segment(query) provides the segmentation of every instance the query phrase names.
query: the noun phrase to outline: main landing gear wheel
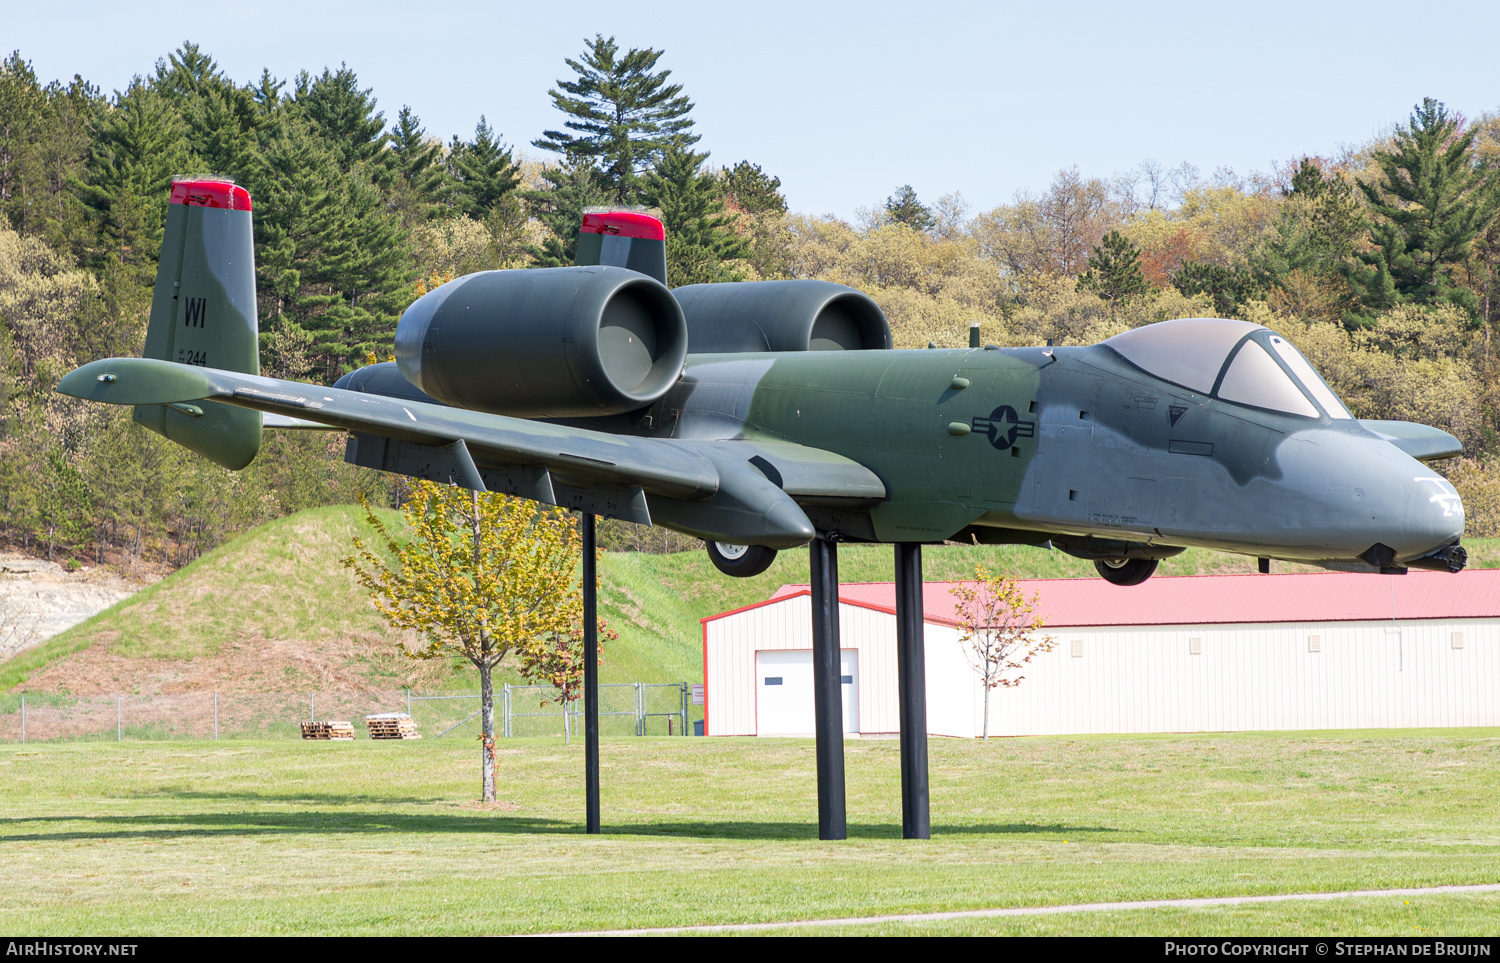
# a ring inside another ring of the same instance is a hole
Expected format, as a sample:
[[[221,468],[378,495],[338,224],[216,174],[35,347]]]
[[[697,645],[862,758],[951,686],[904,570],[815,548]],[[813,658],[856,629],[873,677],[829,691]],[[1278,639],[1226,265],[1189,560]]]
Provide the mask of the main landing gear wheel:
[[[1158,559],[1109,559],[1096,561],[1095,566],[1100,575],[1111,584],[1122,586],[1133,586],[1143,583],[1154,573],[1158,565]]]
[[[777,551],[763,546],[744,545],[710,541],[706,543],[707,552],[714,566],[721,572],[729,576],[743,578],[758,575],[767,570],[777,556]]]

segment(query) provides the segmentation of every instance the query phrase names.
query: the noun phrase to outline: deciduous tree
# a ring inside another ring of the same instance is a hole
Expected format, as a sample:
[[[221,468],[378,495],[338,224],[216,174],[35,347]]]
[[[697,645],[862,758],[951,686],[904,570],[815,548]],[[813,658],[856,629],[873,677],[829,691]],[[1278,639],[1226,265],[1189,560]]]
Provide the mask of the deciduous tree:
[[[1000,207],[975,217],[972,228],[982,254],[999,262],[1011,274],[1024,280],[1047,274],[1075,277],[1085,269],[1091,247],[1100,243],[1103,235],[1120,223],[1120,212],[1112,202],[1108,185],[1099,179],[1084,179],[1075,168],[1060,171],[1046,192],[1039,196],[1019,191],[1014,204]]]
[[[582,538],[568,513],[523,500],[419,480],[401,513],[410,528],[410,538],[397,537],[366,505],[367,519],[383,545],[379,556],[356,537],[354,555],[344,559],[388,623],[418,633],[419,643],[402,647],[403,654],[418,659],[462,658],[476,667],[480,678],[482,734],[482,801],[494,802],[495,783],[493,671],[510,652],[518,655],[522,675],[557,686],[564,701],[575,693],[582,667],[578,652],[582,621],[582,596],[577,582]]]
[[[983,737],[988,739],[990,692],[997,687],[1016,687],[1025,679],[1018,673],[1038,655],[1051,651],[1056,644],[1052,636],[1037,636],[1046,620],[1035,613],[1038,596],[1026,597],[1013,580],[978,565],[973,582],[958,582],[950,591],[957,604],[961,647],[980,678],[984,690]]]

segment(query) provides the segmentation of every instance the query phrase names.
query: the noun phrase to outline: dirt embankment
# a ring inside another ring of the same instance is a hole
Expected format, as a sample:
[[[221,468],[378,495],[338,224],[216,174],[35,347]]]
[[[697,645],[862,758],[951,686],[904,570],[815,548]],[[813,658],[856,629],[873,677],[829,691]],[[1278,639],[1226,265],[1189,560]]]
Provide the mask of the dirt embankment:
[[[242,634],[213,654],[183,659],[126,657],[111,650],[117,634],[106,630],[96,633],[94,645],[67,656],[30,676],[22,688],[38,692],[64,692],[76,695],[105,695],[124,692],[140,695],[168,695],[199,692],[258,693],[321,691],[362,691],[371,689],[430,688],[453,674],[444,661],[418,662],[403,658],[389,639],[374,633],[354,632],[335,638],[303,639],[269,639],[262,635]]]

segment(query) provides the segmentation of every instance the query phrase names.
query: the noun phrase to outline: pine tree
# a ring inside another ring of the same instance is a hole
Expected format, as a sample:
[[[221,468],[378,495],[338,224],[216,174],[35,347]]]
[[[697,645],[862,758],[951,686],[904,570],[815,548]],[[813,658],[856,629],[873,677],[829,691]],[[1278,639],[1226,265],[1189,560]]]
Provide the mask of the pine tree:
[[[1213,300],[1216,312],[1219,317],[1233,317],[1247,301],[1264,297],[1266,284],[1246,264],[1229,267],[1201,262],[1185,261],[1172,276],[1172,285],[1184,295],[1208,294]]]
[[[297,116],[281,116],[266,141],[262,155],[263,163],[254,188],[257,212],[254,221],[257,281],[263,342],[287,325],[299,327],[333,303],[328,293],[315,291],[309,284],[326,237],[332,233],[337,217],[337,162]]]
[[[1281,214],[1263,250],[1263,254],[1269,256],[1265,266],[1272,277],[1296,269],[1332,272],[1343,259],[1352,255],[1358,237],[1366,229],[1352,180],[1338,175],[1326,175],[1310,158],[1303,158],[1293,176]]]
[[[314,374],[330,380],[343,372],[345,366],[372,349],[387,355],[396,320],[410,299],[406,232],[363,167],[349,174],[340,173],[335,156],[298,116],[285,116],[265,148],[255,224],[263,346],[283,333],[310,337]]]
[[[738,236],[731,227],[731,218],[725,215],[717,178],[701,169],[708,155],[672,145],[663,154],[655,170],[646,177],[643,194],[646,202],[660,209],[667,237],[668,278],[675,285],[742,279],[723,262],[750,256],[749,242]]]
[[[512,151],[499,140],[485,118],[481,115],[472,141],[462,142],[455,137],[450,148],[449,161],[456,182],[455,193],[459,211],[481,221],[499,206],[519,184],[520,177],[513,161]]]
[[[391,146],[393,179],[392,186],[392,205],[403,217],[404,222],[410,225],[426,219],[438,208],[448,190],[448,176],[443,164],[442,144],[428,139],[419,119],[409,106],[403,106],[389,135]]]
[[[321,240],[319,256],[307,272],[307,281],[332,295],[325,310],[303,322],[302,329],[312,336],[311,352],[323,359],[327,378],[334,378],[371,351],[383,358],[392,351],[396,321],[410,300],[410,283],[413,279],[407,255],[408,236],[395,215],[387,210],[382,190],[363,176],[342,177],[333,208],[334,216]]]
[[[198,45],[185,41],[180,48],[157,62],[149,87],[169,102],[184,124],[186,141],[192,159],[191,170],[178,172],[228,177],[242,183],[252,178],[258,165],[258,136],[268,120],[259,109],[252,89],[236,86]]]
[[[670,145],[689,147],[700,138],[690,133],[693,122],[688,115],[693,106],[677,84],[667,84],[670,70],[653,71],[664,51],[632,48],[621,56],[614,38],[596,35],[579,60],[566,60],[577,79],[557,81],[557,87],[548,92],[557,108],[573,119],[564,122],[565,131],[547,130],[533,145],[565,156],[574,166],[583,163],[599,165],[603,185],[613,203],[635,203],[642,178]]]
[[[1343,270],[1367,228],[1352,178],[1324,172],[1314,160],[1303,157],[1269,229],[1249,255],[1248,276],[1255,281],[1258,290],[1246,292],[1247,296],[1260,297],[1269,293],[1280,300],[1282,310],[1293,310],[1301,316],[1335,320],[1357,303]],[[1184,286],[1194,275],[1186,263],[1174,278],[1174,285],[1188,294],[1204,288],[1197,280],[1193,291]],[[1241,296],[1234,303],[1244,304]]]
[[[157,60],[150,86],[171,100],[182,101],[191,99],[201,94],[204,88],[220,86],[228,83],[217,63],[211,56],[203,53],[199,46],[189,41],[184,41],[180,47],[166,58]]]
[[[45,137],[48,114],[46,95],[29,63],[22,60],[17,51],[0,64],[0,213],[8,214],[12,227],[26,234],[34,200],[30,195],[38,191],[41,179],[39,146]]]
[[[915,230],[923,232],[931,231],[936,225],[937,221],[932,211],[918,200],[915,190],[909,185],[902,185],[892,196],[888,197],[884,205],[887,214],[894,222],[907,225]]]
[[[243,183],[252,179],[259,164],[259,134],[267,122],[260,113],[249,90],[227,85],[206,87],[184,112],[191,149],[204,171],[229,177]]]
[[[1077,285],[1080,290],[1088,291],[1109,302],[1112,309],[1119,300],[1145,293],[1150,290],[1150,285],[1140,267],[1140,250],[1121,233],[1111,230],[1102,240],[1101,245],[1095,246],[1085,273],[1079,277]]]
[[[383,148],[386,142],[384,115],[376,110],[377,103],[370,89],[359,90],[356,73],[343,64],[336,73],[326,69],[314,80],[305,71],[298,77],[295,99],[310,127],[333,153],[341,171],[347,173],[360,163],[372,163],[383,168],[385,161]]]
[[[281,110],[285,99],[281,92],[285,85],[285,81],[275,78],[268,69],[264,69],[259,80],[248,88],[261,116],[268,119],[275,117]]]
[[[125,93],[116,95],[115,102],[105,114],[91,147],[87,170],[88,182],[73,184],[100,221],[102,248],[100,255],[109,252],[141,271],[143,282],[149,282],[161,241],[171,180],[189,166],[184,125],[167,99],[138,78]]]
[[[93,129],[101,120],[105,105],[98,88],[77,77],[67,86],[54,82],[42,87],[30,65],[15,52],[0,65],[0,218],[22,233],[42,236],[52,248],[72,249],[76,256],[92,245],[94,232],[77,197],[75,184],[83,181]]]
[[[744,159],[725,172],[719,181],[719,194],[726,202],[751,215],[785,215],[788,209],[786,199],[780,192],[781,182],[779,178],[766,175],[759,166]]]
[[[569,266],[574,263],[577,246],[577,237],[584,211],[588,208],[605,204],[609,199],[597,169],[585,162],[544,169],[541,175],[548,187],[542,190],[521,192],[521,198],[526,204],[531,214],[549,230],[541,245],[528,246],[526,252],[537,267]]]
[[[1368,324],[1374,313],[1405,303],[1431,304],[1448,301],[1474,311],[1473,293],[1455,283],[1450,270],[1468,257],[1472,240],[1493,221],[1500,210],[1500,170],[1475,164],[1471,151],[1476,130],[1460,131],[1460,123],[1448,115],[1444,105],[1428,97],[1415,108],[1406,128],[1396,132],[1394,151],[1376,151],[1373,158],[1380,172],[1377,182],[1358,184],[1375,219],[1370,231],[1372,250],[1355,254],[1359,263],[1347,265],[1346,274],[1369,313],[1350,313],[1347,323]]]

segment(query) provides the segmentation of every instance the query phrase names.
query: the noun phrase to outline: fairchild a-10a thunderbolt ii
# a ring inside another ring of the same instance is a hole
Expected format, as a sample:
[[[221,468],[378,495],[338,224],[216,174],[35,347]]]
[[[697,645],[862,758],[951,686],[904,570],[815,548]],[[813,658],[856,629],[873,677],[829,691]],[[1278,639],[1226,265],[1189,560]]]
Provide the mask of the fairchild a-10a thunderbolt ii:
[[[347,430],[348,462],[577,509],[584,539],[584,686],[588,832],[600,831],[592,532],[594,514],[665,526],[704,539],[716,566],[733,576],[761,573],[779,549],[808,544],[820,838],[845,838],[836,545],[840,541],[895,542],[896,620],[904,837],[925,838],[929,831],[920,545],[948,540],[1047,545],[1093,560],[1102,576],[1119,586],[1144,582],[1161,560],[1194,545],[1271,558],[1399,574],[1409,567],[1461,570],[1463,509],[1456,490],[1421,462],[1459,454],[1457,439],[1423,425],[1355,420],[1292,344],[1264,327],[1233,320],[1191,319],[1156,323],[1087,347],[893,351],[889,328],[877,304],[851,287],[809,280],[668,287],[661,222],[633,211],[585,215],[574,268],[476,272],[421,296],[398,322],[394,361],[362,368],[329,387],[259,377],[250,195],[228,182],[184,180],[173,185],[144,358],[96,360],[64,377],[59,392],[135,408],[135,421],[232,470],[254,459],[264,426]]]
[[[661,223],[632,211],[585,216],[576,267],[471,273],[430,291],[404,312],[396,334],[395,361],[356,370],[330,387],[259,377],[249,194],[225,182],[174,183],[144,358],[98,360],[69,373],[57,390],[83,398],[137,407],[135,420],[228,468],[241,468],[255,457],[263,426],[343,428],[349,462],[669,528],[703,538],[717,567],[733,576],[759,573],[779,550],[813,541],[1046,543],[1094,562],[1114,584],[1137,584],[1187,545],[1373,572],[1462,568],[1463,506],[1455,489],[1423,462],[1459,454],[1456,438],[1423,425],[1356,420],[1293,345],[1268,328],[1236,320],[1188,319],[1156,323],[1087,347],[896,350],[879,306],[855,289],[814,280],[667,286]]]

